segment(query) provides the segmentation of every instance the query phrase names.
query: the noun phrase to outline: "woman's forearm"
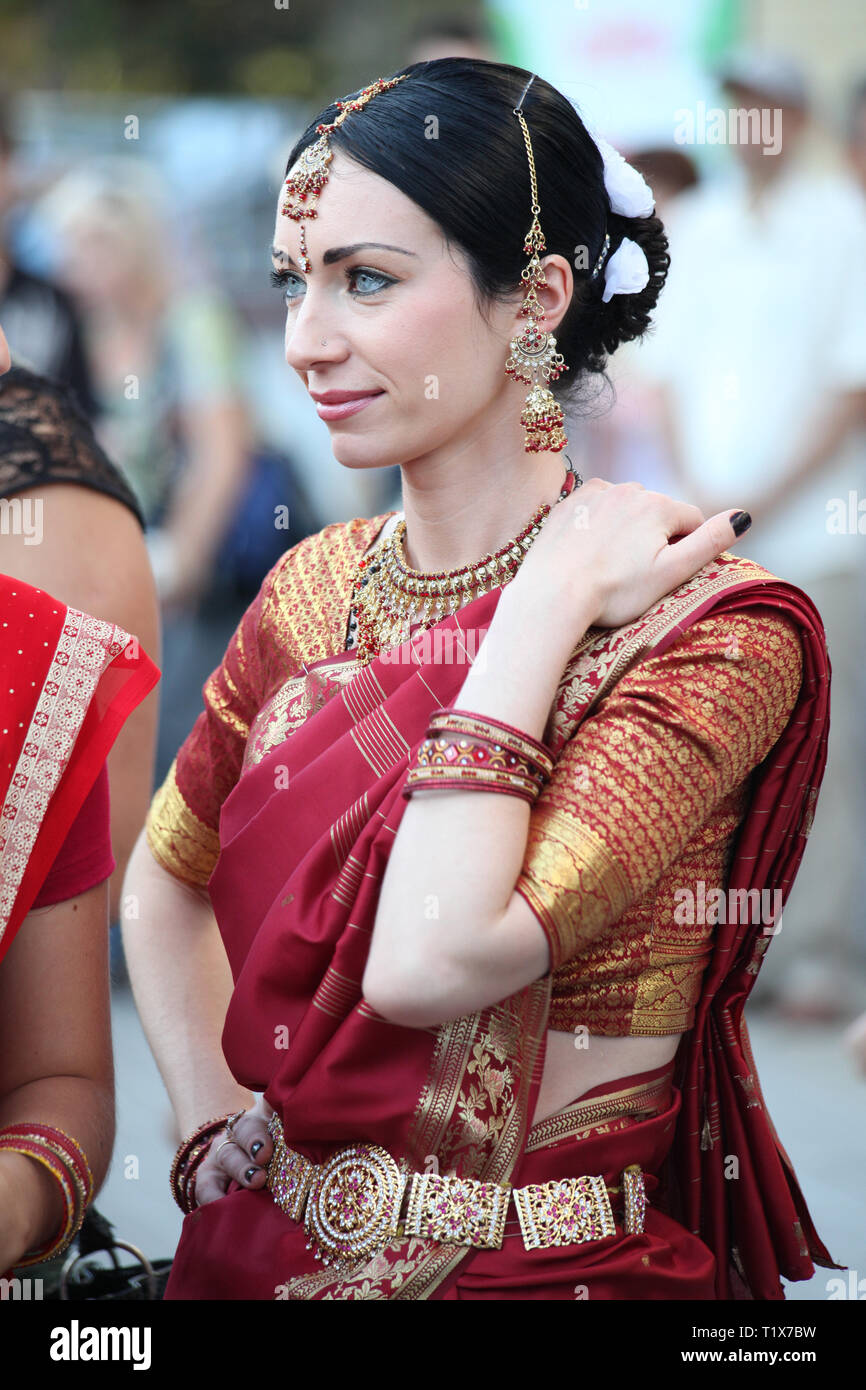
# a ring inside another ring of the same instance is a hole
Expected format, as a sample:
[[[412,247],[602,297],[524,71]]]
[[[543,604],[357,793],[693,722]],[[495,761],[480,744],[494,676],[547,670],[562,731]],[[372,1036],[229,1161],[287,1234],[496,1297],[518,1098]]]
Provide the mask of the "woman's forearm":
[[[5,1095],[0,1102],[0,1127],[38,1123],[52,1125],[74,1138],[82,1148],[94,1178],[94,1194],[100,1190],[108,1170],[114,1139],[114,1089],[81,1076],[50,1076],[28,1082]],[[59,1184],[37,1160],[5,1150],[0,1153],[0,1230],[0,1270],[21,1259],[28,1251],[38,1249],[56,1235],[63,1222],[65,1207]]]
[[[398,969],[408,978],[430,969],[432,942],[438,960],[459,959],[462,948],[476,950],[478,940],[505,914],[525,854],[531,806],[522,799],[493,791],[431,789],[412,796],[405,810],[384,874],[365,983],[376,994],[376,981]],[[512,724],[533,738],[541,739],[558,685],[577,640],[591,623],[594,609],[588,599],[585,613],[571,614],[566,625],[546,606],[506,586],[487,634],[455,702],[455,706]]]
[[[123,943],[133,990],[142,1025],[170,1097],[182,1135],[209,1118],[252,1105],[255,1097],[233,1079],[221,1048],[221,1034],[233,985],[229,965],[208,897],[169,874],[154,860],[142,831],[134,848],[124,884]]]
[[[9,1150],[1,1150],[0,1155],[0,1275],[17,1265],[26,1255],[44,1246],[61,1228],[65,1215],[65,1202],[59,1184],[47,1169],[35,1160]]]
[[[0,1102],[0,1127],[41,1123],[57,1127],[76,1140],[86,1157],[94,1179],[94,1194],[102,1187],[109,1165],[114,1138],[114,1088],[80,1076],[50,1076],[31,1081],[6,1094]],[[55,1237],[63,1225],[66,1209],[60,1186],[49,1170],[35,1159],[6,1150],[0,1153],[0,1273]]]

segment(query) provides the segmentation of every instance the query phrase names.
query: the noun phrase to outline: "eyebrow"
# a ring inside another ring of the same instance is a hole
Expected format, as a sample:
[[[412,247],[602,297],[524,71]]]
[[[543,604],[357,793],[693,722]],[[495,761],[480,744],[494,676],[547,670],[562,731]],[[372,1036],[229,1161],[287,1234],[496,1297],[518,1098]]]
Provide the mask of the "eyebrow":
[[[350,246],[331,248],[324,253],[322,259],[324,265],[330,265],[365,249],[378,249],[395,252],[409,256],[417,257],[417,253],[389,244],[370,242],[362,242]],[[294,261],[282,247],[271,246],[271,254],[273,259],[282,263],[294,266]]]

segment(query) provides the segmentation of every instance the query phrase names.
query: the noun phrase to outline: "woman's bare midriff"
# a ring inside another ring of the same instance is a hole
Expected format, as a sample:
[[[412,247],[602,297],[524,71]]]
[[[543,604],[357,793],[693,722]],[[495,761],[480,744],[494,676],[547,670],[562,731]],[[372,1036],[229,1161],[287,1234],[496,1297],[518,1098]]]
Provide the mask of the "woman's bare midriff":
[[[584,1035],[548,1030],[546,1056],[538,1099],[532,1122],[537,1122],[559,1111],[599,1084],[662,1066],[674,1058],[682,1033],[657,1036],[620,1036]]]

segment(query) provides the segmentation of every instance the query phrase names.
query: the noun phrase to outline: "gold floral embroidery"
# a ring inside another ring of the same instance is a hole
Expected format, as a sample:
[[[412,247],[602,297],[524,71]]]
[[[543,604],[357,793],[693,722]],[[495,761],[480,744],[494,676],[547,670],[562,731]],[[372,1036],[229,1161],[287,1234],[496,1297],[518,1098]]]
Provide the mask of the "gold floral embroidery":
[[[271,571],[231,639],[224,658],[203,686],[204,708],[153,799],[146,832],[151,849],[166,869],[187,882],[206,885],[219,853],[218,829],[221,806],[244,770],[281,742],[309,716],[311,705],[324,694],[329,676],[340,682],[350,676],[356,664],[345,660],[317,676],[304,668],[343,653],[348,610],[357,561],[369,547],[388,515],[383,515],[330,525],[291,548]]]
[[[319,708],[342,689],[353,678],[356,668],[354,662],[337,661],[318,666],[312,671],[304,671],[289,680],[267,700],[252,722],[243,757],[243,772],[257,764],[274,748],[279,746]]]
[[[568,1032],[578,1022],[594,1033],[652,1035],[686,1031],[692,1024],[703,973],[711,957],[714,922],[712,907],[695,921],[684,921],[677,908],[684,890],[695,898],[724,888],[732,844],[748,802],[750,773],[772,748],[786,726],[800,689],[803,650],[794,624],[771,608],[757,606],[702,617],[660,656],[646,658],[623,676],[587,718],[572,710],[578,725],[560,750],[553,776],[533,807],[524,862],[516,885],[548,937],[554,971],[550,1026]]]
[[[147,842],[155,858],[169,873],[189,883],[202,886],[207,884],[219,853],[219,838],[217,832],[203,823],[187,805],[177,785],[175,757],[163,783],[154,796],[145,823]]]
[[[277,1289],[277,1299],[310,1301],[321,1295],[322,1301],[386,1301],[390,1300],[415,1301],[428,1299],[442,1281],[467,1254],[467,1247],[438,1243],[412,1236],[408,1241],[396,1242],[342,1279],[329,1270],[293,1277]]]
[[[435,1141],[425,1152],[439,1155],[440,1172],[499,1181],[506,1181],[525,1137],[526,1115],[522,1113],[539,1055],[549,1007],[549,977],[477,1016],[470,1036],[464,1036],[457,1090],[453,1094],[445,1076],[444,1096],[452,1097],[449,1114]],[[422,1130],[427,1100],[423,1095],[416,1113],[415,1145]],[[458,1020],[439,1029],[446,1039],[445,1056],[449,1051],[447,1044],[460,1030]],[[498,1156],[491,1167],[491,1152]]]
[[[575,920],[579,914],[582,932],[591,933],[596,923],[600,927],[621,917],[630,900],[630,884],[624,868],[598,835],[589,827],[578,823],[553,804],[531,819],[524,868],[519,883],[519,890],[545,926],[554,962],[562,962],[571,954]]]

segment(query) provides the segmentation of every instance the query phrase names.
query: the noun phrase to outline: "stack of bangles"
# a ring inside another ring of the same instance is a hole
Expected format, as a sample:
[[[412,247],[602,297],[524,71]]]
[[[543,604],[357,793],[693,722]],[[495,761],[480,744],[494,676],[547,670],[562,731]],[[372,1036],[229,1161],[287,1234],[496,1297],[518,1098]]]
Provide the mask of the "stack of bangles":
[[[42,1165],[51,1173],[61,1190],[66,1208],[65,1220],[60,1230],[41,1247],[27,1252],[16,1263],[16,1267],[36,1264],[61,1254],[66,1250],[80,1229],[86,1210],[94,1195],[94,1181],[86,1157],[78,1143],[63,1131],[42,1123],[29,1121],[4,1126],[0,1131],[0,1150],[6,1150],[26,1155]]]
[[[210,1149],[213,1139],[224,1127],[231,1136],[233,1126],[246,1111],[240,1110],[231,1115],[227,1114],[211,1120],[200,1126],[182,1141],[174,1155],[169,1178],[172,1195],[177,1204],[185,1214],[190,1214],[197,1206],[195,1191],[197,1171]]]
[[[420,788],[474,789],[501,792],[534,802],[549,779],[555,765],[553,756],[545,745],[512,726],[492,718],[457,709],[438,708],[433,712],[424,739],[419,746],[402,792],[406,799]]]

